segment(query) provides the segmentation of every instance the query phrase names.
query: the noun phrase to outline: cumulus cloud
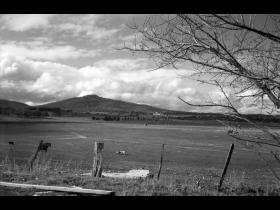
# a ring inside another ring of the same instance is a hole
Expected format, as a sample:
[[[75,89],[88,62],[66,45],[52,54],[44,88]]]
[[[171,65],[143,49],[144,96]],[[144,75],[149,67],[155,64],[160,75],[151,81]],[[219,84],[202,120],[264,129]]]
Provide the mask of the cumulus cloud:
[[[24,31],[37,28],[43,27],[48,25],[50,20],[54,15],[52,14],[9,14],[7,15],[3,15],[0,19],[0,23],[2,24],[2,28],[14,31]]]
[[[119,59],[110,59],[106,56],[101,60],[96,60],[95,56],[103,53],[104,49],[108,51],[104,43],[112,43],[117,40],[122,41],[130,39],[129,34],[117,34],[122,28],[124,24],[119,24],[112,26],[110,22],[115,16],[88,15],[3,15],[0,18],[2,32],[7,33],[7,30],[18,32],[25,38],[20,41],[3,39],[0,42],[0,92],[1,98],[20,101],[33,105],[56,101],[72,97],[96,94],[105,97],[139,103],[148,104],[165,108],[176,109],[186,106],[176,98],[179,96],[184,96],[192,99],[200,97],[201,93],[193,88],[191,82],[187,83],[178,75],[187,71],[180,69],[175,72],[169,69],[165,69],[149,72],[150,68],[149,60],[137,57],[133,59],[119,56]],[[77,44],[79,41],[72,42],[68,39],[63,39],[64,35],[79,39],[102,40],[103,52],[96,49],[91,50],[84,48],[88,42],[84,42],[81,46]],[[90,65],[78,65],[84,67],[74,67],[66,63],[71,63],[75,66],[75,60],[80,63],[80,58],[87,59],[95,58]],[[43,29],[34,31],[30,32],[33,29]],[[53,34],[59,34],[59,38]]]
[[[107,23],[102,15],[90,14],[82,14],[80,15],[60,15],[58,19],[49,27],[52,32],[61,34],[61,35],[65,37],[67,36],[74,37],[80,40],[82,39],[98,41],[99,40],[103,40],[109,37],[111,37],[122,29],[124,27],[118,27],[110,28],[106,27]]]
[[[27,42],[13,41],[0,41],[0,55],[7,55],[19,57],[23,57],[33,59],[45,60],[49,60],[53,61],[61,59],[75,59],[81,57],[93,57],[98,55],[98,50],[93,50],[79,49],[73,46],[69,45],[56,45],[52,43],[47,43],[41,40],[34,41]]]
[[[211,112],[224,111],[223,109],[214,107],[203,109],[196,107],[191,107],[178,100],[178,96],[195,104],[203,104],[210,99],[215,102],[226,102],[224,95],[217,89],[206,85],[197,87],[197,83],[180,76],[183,74],[187,75],[193,73],[180,68],[176,71],[169,69],[162,69],[155,71],[149,71],[140,65],[146,61],[142,59],[118,59],[102,60],[91,65],[80,68],[73,67],[55,62],[40,61],[19,57],[2,55],[0,58],[0,92],[1,98],[20,101],[33,105],[46,103],[73,97],[79,97],[91,94],[95,94],[104,97],[132,102],[142,104],[146,104],[174,110]],[[260,111],[260,107],[253,104],[252,101],[238,100],[230,90],[226,90],[228,96],[239,110],[243,113],[256,113]]]
[[[108,61],[104,60],[104,66],[101,61],[94,65],[81,68],[75,68],[67,65],[63,65],[55,62],[37,61],[25,58],[12,56],[2,56],[0,60],[0,91],[1,97],[7,98],[13,100],[17,100],[31,104],[43,103],[60,100],[72,97],[88,95],[89,94],[96,94],[104,97],[154,105],[166,108],[176,109],[182,107],[183,104],[175,97],[182,95],[191,97],[195,97],[199,94],[190,85],[186,85],[183,79],[179,77],[170,70],[161,70],[149,72],[145,69],[140,69],[137,71],[131,71],[127,69],[123,71],[115,71],[113,64],[108,65]],[[118,67],[122,66],[127,60],[116,60],[114,64]],[[137,66],[139,61],[140,60],[130,60],[131,65]]]
[[[109,18],[106,15],[94,14],[34,14],[9,14],[0,16],[0,22],[1,26],[0,29],[5,30],[17,32],[24,32],[35,29],[41,29],[36,31],[42,35],[47,35],[56,36],[62,38],[70,37],[74,38],[78,40],[97,41],[101,40],[112,41],[106,38],[111,37],[120,31],[124,28],[123,24],[113,27],[110,24],[109,19],[112,19],[114,15]]]
[[[119,59],[106,59],[100,60],[95,63],[95,66],[102,68],[103,67],[110,69],[114,69],[117,71],[129,71],[138,70],[139,68],[146,69],[148,68],[148,60],[143,58],[136,58],[132,60],[127,58],[123,58]]]
[[[0,15],[0,30],[1,34],[0,49],[0,98],[24,102],[30,105],[35,105],[73,97],[94,94],[109,98],[150,105],[171,109],[189,111],[221,111],[221,109],[213,107],[204,109],[188,106],[177,98],[178,96],[195,104],[202,104],[210,100],[217,102],[224,102],[225,98],[220,90],[206,85],[202,86],[188,78],[193,71],[191,66],[182,66],[177,70],[164,68],[156,71],[150,71],[152,67],[151,61],[144,59],[137,55],[133,57],[120,51],[114,51],[113,49],[122,47],[125,42],[131,42],[138,34],[133,34],[124,28],[125,21],[131,20],[132,15],[64,15],[51,15],[39,14],[29,15],[22,14],[18,15]],[[248,99],[238,100],[230,90],[226,90],[227,95],[240,110],[245,113],[258,113],[261,107],[256,105]],[[243,94],[251,94],[254,92],[247,92]],[[141,14],[140,18],[145,19]]]

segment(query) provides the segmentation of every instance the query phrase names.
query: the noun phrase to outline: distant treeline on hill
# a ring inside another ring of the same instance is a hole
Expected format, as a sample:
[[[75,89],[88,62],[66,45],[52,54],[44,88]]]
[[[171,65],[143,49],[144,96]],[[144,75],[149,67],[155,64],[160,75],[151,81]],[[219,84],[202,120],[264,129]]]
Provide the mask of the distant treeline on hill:
[[[53,108],[35,107],[28,107],[24,109],[17,109],[10,107],[0,107],[0,114],[9,115],[15,115],[21,117],[32,118],[37,117],[35,118],[54,116],[72,116],[72,111],[70,110],[62,110],[59,108]]]
[[[222,114],[218,113],[191,113],[185,114],[179,113],[181,114],[171,115],[170,118],[182,120],[220,120],[229,121],[244,122],[244,120],[236,118]],[[269,122],[280,123],[280,115],[271,115],[253,114],[248,114],[243,116],[254,122]]]
[[[60,117],[90,117],[94,120],[115,121],[131,120],[135,121],[148,120],[160,121],[181,120],[216,120],[237,121],[242,122],[243,120],[238,119],[218,113],[203,113],[183,112],[179,111],[159,112],[134,112],[136,111],[128,112],[75,112],[71,110],[66,110],[56,107],[29,107],[22,109],[18,109],[11,107],[0,107],[0,114],[5,115],[15,115],[20,117],[31,118],[36,118],[53,117],[51,116]],[[280,123],[280,115],[267,115],[253,114],[244,115],[250,120],[256,122],[269,122]]]
[[[0,114],[6,115],[15,114],[19,114],[21,111],[16,110],[15,108],[9,107],[0,107]]]
[[[228,116],[218,113],[202,113],[180,112],[166,112],[160,113],[156,112],[152,113],[134,112],[126,113],[111,113],[101,112],[97,112],[95,113],[91,113],[92,115],[92,119],[95,120],[116,121],[125,120],[152,120],[159,121],[182,120],[216,120],[233,121],[242,122],[245,120],[243,120]],[[269,122],[280,123],[280,117],[279,115],[275,116],[268,115],[248,114],[249,115],[245,115],[248,119],[254,122]]]

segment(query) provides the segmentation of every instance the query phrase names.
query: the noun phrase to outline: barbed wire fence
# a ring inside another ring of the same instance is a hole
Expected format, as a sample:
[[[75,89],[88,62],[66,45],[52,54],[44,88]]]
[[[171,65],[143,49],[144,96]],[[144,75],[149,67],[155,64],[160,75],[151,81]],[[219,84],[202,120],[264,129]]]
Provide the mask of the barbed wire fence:
[[[151,171],[156,175],[158,171],[161,161],[162,163],[161,170],[163,174],[170,171],[186,169],[192,167],[201,167],[222,169],[227,155],[230,144],[229,145],[199,144],[175,144],[163,142],[143,142],[135,140],[131,141],[119,139],[104,138],[100,136],[98,137],[86,138],[82,141],[72,138],[77,141],[72,144],[65,142],[52,140],[52,146],[48,152],[48,157],[54,163],[59,161],[72,162],[72,164],[68,164],[69,167],[73,167],[73,165],[78,165],[86,170],[91,170],[92,167],[94,142],[100,142],[104,143],[103,155],[104,169],[106,171],[118,171],[116,172],[127,171],[133,169],[147,169]],[[34,144],[29,144],[29,148],[24,148],[23,152],[18,144],[15,142],[13,151],[14,157],[12,157],[15,162],[23,162],[27,163],[38,145]],[[239,156],[242,152],[247,154],[251,152],[249,148],[236,147],[235,153],[239,155],[233,154],[232,168],[236,167],[240,164],[249,167],[255,167],[259,162],[253,164],[249,162],[253,160],[253,154],[249,155],[250,156],[247,160]],[[5,141],[1,141],[1,157],[2,161],[6,157],[10,147],[9,143]],[[164,143],[164,150],[162,153],[162,146]]]

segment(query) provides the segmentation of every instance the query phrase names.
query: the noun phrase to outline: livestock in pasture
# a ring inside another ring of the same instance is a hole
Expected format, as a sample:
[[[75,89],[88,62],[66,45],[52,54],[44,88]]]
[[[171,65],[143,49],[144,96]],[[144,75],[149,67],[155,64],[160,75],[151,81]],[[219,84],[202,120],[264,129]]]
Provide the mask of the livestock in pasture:
[[[39,151],[43,151],[47,152],[48,147],[51,147],[51,143],[49,143],[45,142],[47,143],[42,143],[40,144],[38,149]]]

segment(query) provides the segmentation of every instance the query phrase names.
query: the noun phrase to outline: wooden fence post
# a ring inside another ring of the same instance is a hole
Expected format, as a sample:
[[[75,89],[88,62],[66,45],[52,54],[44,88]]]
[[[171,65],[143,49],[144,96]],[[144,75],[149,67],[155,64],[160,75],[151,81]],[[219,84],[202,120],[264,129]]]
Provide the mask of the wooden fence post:
[[[219,184],[218,189],[218,191],[220,191],[224,180],[224,178],[226,174],[229,163],[231,159],[232,153],[234,148],[234,144],[232,143],[227,157],[224,168],[222,174]]]
[[[14,147],[14,143],[13,141],[9,141],[9,147],[8,158],[11,165],[11,170],[14,170],[15,162],[15,158]]]
[[[30,162],[30,170],[34,169],[33,168],[34,161],[35,161],[37,157],[41,147],[43,144],[43,140],[41,140],[34,155],[33,156]]]
[[[157,180],[159,180],[162,166],[163,159],[164,145],[163,143],[162,145],[161,156],[160,161],[158,173],[157,178]]]
[[[103,168],[103,161],[102,154],[101,152],[104,147],[104,143],[96,142],[95,141],[94,148],[93,162],[92,177],[101,177]]]

